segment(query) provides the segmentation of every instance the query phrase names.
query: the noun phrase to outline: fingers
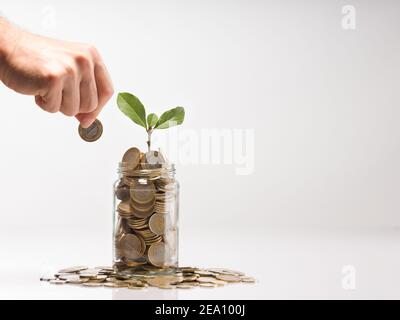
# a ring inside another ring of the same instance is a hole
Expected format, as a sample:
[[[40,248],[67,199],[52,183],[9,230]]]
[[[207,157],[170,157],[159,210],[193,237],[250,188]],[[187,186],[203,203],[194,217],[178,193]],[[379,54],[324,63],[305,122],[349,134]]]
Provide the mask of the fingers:
[[[51,113],[55,113],[59,111],[61,106],[62,100],[62,87],[63,89],[62,83],[56,82],[50,87],[48,92],[44,95],[43,96],[37,95],[35,96],[35,100],[36,104],[44,110]]]
[[[87,45],[71,44],[65,43],[60,47],[57,41],[56,56],[51,58],[51,62],[40,66],[40,88],[34,93],[36,103],[44,110],[52,113],[56,112],[60,112],[67,116],[75,116],[81,123],[82,127],[87,127],[91,125],[113,94],[113,88],[110,76],[99,54],[95,48]]]
[[[98,98],[97,87],[94,75],[94,71],[92,71],[90,78],[83,79],[80,84],[80,104],[79,113],[88,113],[92,112],[97,109],[98,105]]]
[[[111,79],[109,74],[103,62],[99,62],[95,67],[94,71],[96,88],[97,88],[97,102],[98,100],[97,108],[91,112],[78,114],[76,117],[83,127],[88,127],[95,121],[97,117],[104,107],[105,105],[113,95],[114,91]]]
[[[67,116],[74,116],[79,113],[80,107],[80,82],[81,77],[78,69],[73,66],[67,66],[64,68],[56,68],[50,71],[48,76],[46,77],[47,83],[45,83],[44,87],[47,93],[43,95],[36,95],[35,98],[36,104],[46,111],[52,113],[60,112]]]
[[[71,117],[74,116],[79,113],[80,103],[79,84],[75,81],[69,81],[69,83],[67,82],[63,90],[63,96],[61,105],[60,112],[67,116]]]

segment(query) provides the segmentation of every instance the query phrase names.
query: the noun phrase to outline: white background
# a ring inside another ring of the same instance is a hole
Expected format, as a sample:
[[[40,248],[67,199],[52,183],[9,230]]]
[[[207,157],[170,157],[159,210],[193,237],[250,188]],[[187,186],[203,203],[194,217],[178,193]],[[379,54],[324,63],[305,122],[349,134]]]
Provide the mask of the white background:
[[[112,76],[116,91],[129,91],[139,96],[148,109],[158,113],[177,105],[185,106],[187,115],[184,127],[191,129],[255,129],[255,171],[251,175],[237,176],[233,165],[177,165],[177,175],[181,185],[181,262],[186,265],[225,266],[249,272],[261,281],[254,287],[232,287],[216,290],[166,294],[168,298],[314,298],[399,297],[399,213],[400,149],[399,108],[400,4],[396,1],[238,1],[82,1],[2,0],[0,7],[2,14],[29,31],[67,40],[92,43],[100,50]],[[18,95],[0,85],[1,122],[0,129],[0,215],[0,262],[0,298],[124,298],[126,293],[76,288],[52,287],[37,283],[41,273],[73,264],[111,264],[111,189],[121,155],[131,146],[145,147],[145,133],[120,113],[113,98],[100,117],[105,128],[103,138],[95,144],[84,143],[77,134],[77,120],[47,113],[36,107],[32,98]],[[357,288],[350,292],[341,288],[342,266],[355,265],[357,272]],[[344,4],[353,4],[357,11],[357,30],[343,30],[341,9]],[[151,291],[127,298],[160,298],[159,293]]]

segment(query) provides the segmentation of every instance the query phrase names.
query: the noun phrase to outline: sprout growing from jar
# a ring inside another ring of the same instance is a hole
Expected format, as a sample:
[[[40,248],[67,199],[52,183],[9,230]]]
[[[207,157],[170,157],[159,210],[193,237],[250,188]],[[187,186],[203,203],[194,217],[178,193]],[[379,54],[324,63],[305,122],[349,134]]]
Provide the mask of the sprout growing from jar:
[[[137,97],[132,94],[124,92],[126,93],[119,93],[117,100],[118,107],[122,112],[134,122],[145,129],[147,133],[147,141],[148,151],[152,150],[151,149],[151,140],[154,130],[161,129],[165,129],[182,124],[184,120],[185,116],[185,111],[183,107],[176,107],[163,113],[159,118],[155,113],[150,113],[146,118],[146,111],[144,106]]]

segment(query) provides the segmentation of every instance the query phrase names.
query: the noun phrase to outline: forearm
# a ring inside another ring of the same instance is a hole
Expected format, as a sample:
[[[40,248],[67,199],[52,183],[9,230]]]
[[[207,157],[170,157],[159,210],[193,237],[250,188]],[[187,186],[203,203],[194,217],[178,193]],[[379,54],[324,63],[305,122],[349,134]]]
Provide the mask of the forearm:
[[[15,26],[4,18],[0,16],[0,79],[1,81],[2,71],[6,63],[7,63],[7,59],[13,52],[20,36],[20,30]]]
[[[0,17],[0,81],[13,90],[22,94],[34,96],[36,104],[46,111],[54,113],[59,111],[68,116],[77,116],[82,126],[86,128],[91,125],[106,103],[111,98],[113,91],[112,82],[99,53],[93,46],[79,43],[75,43],[52,39],[29,33]]]
[[[4,60],[7,55],[7,52],[6,47],[8,42],[7,37],[7,30],[9,26],[9,22],[4,19],[5,18],[0,17],[0,63],[3,64]]]

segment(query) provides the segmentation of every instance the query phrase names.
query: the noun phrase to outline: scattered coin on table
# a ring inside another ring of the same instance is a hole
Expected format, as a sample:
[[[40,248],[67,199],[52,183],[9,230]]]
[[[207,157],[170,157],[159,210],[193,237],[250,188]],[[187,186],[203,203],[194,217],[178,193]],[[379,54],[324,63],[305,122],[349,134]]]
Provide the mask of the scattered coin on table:
[[[43,277],[39,280],[58,285],[78,285],[96,288],[100,287],[111,288],[143,289],[149,287],[153,287],[161,289],[191,289],[196,287],[209,288],[215,288],[236,283],[256,283],[255,279],[246,275],[241,272],[220,268],[206,269],[191,267],[182,267],[171,269],[153,269],[145,266],[136,272],[122,273],[114,271],[112,267],[105,266],[94,268],[83,267],[81,266],[62,269],[52,277]],[[128,246],[139,247],[140,245],[137,239],[127,239]],[[129,249],[130,252],[137,251]],[[156,258],[158,253],[154,253]]]

